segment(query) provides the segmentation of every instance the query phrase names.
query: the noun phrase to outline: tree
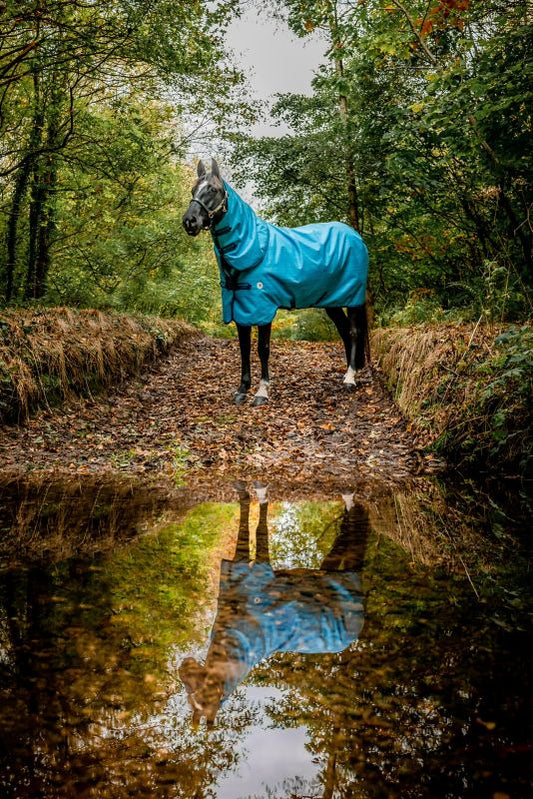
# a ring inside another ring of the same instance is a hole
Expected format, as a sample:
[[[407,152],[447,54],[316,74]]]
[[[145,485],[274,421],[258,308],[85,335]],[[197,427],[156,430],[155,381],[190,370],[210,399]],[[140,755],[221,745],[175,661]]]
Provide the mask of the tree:
[[[339,153],[346,153],[347,138],[356,184],[358,225],[371,248],[371,283],[379,310],[386,318],[387,310],[414,296],[441,314],[453,307],[469,306],[469,313],[517,317],[530,313],[533,278],[531,267],[531,158],[527,142],[531,135],[531,91],[523,65],[527,62],[528,33],[525,3],[514,0],[480,4],[462,0],[434,0],[430,3],[370,0],[357,4],[327,0],[275,0],[276,13],[284,12],[292,29],[302,36],[317,28],[326,29],[331,43],[327,63],[314,80],[314,98],[281,97],[272,112],[292,125],[293,133],[277,142],[239,140],[237,152],[250,172],[250,159],[260,159],[258,192],[281,222],[293,224],[309,220],[310,208],[318,219],[331,217],[354,221],[349,184],[339,167]],[[345,123],[334,108],[340,97],[345,97]],[[282,198],[292,199],[287,211]]]
[[[210,117],[219,120],[233,103],[232,89],[239,81],[238,74],[224,63],[221,34],[235,6],[234,0],[224,0],[209,8],[204,4],[158,0],[149,4],[117,0],[97,0],[89,4],[71,0],[47,0],[15,2],[8,0],[0,10],[0,130],[4,144],[0,156],[1,202],[7,217],[3,271],[6,298],[41,298],[46,291],[53,247],[57,237],[58,187],[65,164],[102,154],[100,143],[94,140],[91,154],[80,140],[83,121],[92,108],[107,108],[130,94],[133,87],[152,96],[172,96],[175,106],[182,109],[194,102],[196,112],[209,107]],[[183,152],[183,144],[177,139],[167,161]],[[27,211],[27,221],[21,217]]]

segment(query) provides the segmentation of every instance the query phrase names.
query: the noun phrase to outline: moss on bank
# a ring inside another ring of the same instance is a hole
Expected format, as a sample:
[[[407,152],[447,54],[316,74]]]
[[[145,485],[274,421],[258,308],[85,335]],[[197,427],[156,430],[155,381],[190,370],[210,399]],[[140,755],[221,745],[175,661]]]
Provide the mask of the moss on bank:
[[[169,350],[181,338],[194,329],[180,321],[87,310],[75,310],[61,307],[38,310],[7,310],[0,312],[0,423],[12,423],[24,421],[38,407],[55,405],[69,396],[91,394],[138,371],[143,365]]]
[[[531,411],[533,395],[533,331],[532,326],[512,327],[469,325],[432,325],[377,329],[373,335],[373,352],[395,401],[412,426],[422,446],[433,448],[450,462],[485,468],[505,474],[518,474],[531,477],[533,472],[533,424]]]

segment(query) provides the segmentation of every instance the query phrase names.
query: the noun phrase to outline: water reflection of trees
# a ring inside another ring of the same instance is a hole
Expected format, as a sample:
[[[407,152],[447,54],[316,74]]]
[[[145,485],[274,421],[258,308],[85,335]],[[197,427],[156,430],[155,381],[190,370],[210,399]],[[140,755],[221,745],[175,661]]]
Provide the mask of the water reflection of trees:
[[[47,476],[4,477],[0,473],[0,561],[7,565],[26,562],[30,560],[46,561],[61,560],[84,553],[88,554],[112,548],[145,532],[159,522],[164,515],[176,518],[184,514],[188,506],[186,497],[182,492],[125,478],[103,479],[89,474],[56,481]]]
[[[173,648],[193,644],[205,620],[205,591],[210,579],[210,553],[217,544],[220,527],[234,515],[234,508],[210,506],[195,510],[182,524],[166,527],[156,535],[143,537],[135,544],[86,559],[70,559],[57,564],[4,572],[0,589],[0,768],[2,788],[18,797],[116,797],[138,795],[181,797],[207,794],[214,774],[235,764],[234,741],[251,720],[254,712],[236,699],[231,722],[221,728],[211,740],[191,733],[182,708],[170,705],[178,689],[170,666]]]
[[[280,728],[305,725],[309,731],[309,754],[321,764],[320,786],[297,779],[268,789],[260,799],[303,795],[327,797],[470,797],[500,793],[526,797],[529,751],[522,748],[532,730],[527,698],[532,683],[524,593],[528,574],[517,543],[497,508],[477,514],[475,497],[455,501],[426,484],[420,495],[399,493],[377,507],[369,505],[373,525],[363,576],[366,623],[358,642],[341,654],[275,655],[256,667],[249,681],[281,688],[283,699],[267,703],[266,714]],[[5,572],[0,589],[0,789],[18,799],[84,797],[106,799],[140,795],[186,799],[217,796],[216,783],[220,775],[239,768],[240,744],[250,727],[263,722],[237,689],[211,732],[190,728],[186,701],[176,677],[175,665],[183,654],[201,645],[211,606],[208,592],[224,532],[235,530],[236,506],[204,506],[189,514],[185,521],[122,547],[117,537],[114,550],[82,559],[55,560],[52,566]],[[334,502],[314,505],[277,505],[274,513],[272,551],[275,558],[305,556],[306,540],[312,539],[307,552],[322,558],[334,537],[342,507]]]
[[[322,764],[321,779],[321,797],[457,797],[503,793],[509,783],[525,791],[532,774],[521,748],[532,725],[527,711],[530,657],[524,658],[525,607],[516,605],[527,573],[526,561],[508,563],[509,554],[517,555],[517,540],[498,529],[491,535],[490,514],[462,514],[459,504],[443,505],[442,494],[426,487],[423,504],[414,496],[397,495],[379,509],[380,515],[371,540],[364,570],[365,626],[358,641],[344,653],[324,655],[277,655],[256,669],[253,680],[270,682],[285,691],[283,701],[268,704],[267,713],[276,726],[305,725],[310,732],[308,750]],[[515,755],[501,757],[506,750]]]

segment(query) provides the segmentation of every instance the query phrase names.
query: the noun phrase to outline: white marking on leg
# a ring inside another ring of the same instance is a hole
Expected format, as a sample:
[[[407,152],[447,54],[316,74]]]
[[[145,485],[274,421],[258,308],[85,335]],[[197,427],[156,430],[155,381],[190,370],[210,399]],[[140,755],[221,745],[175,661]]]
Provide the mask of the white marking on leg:
[[[353,508],[354,504],[354,494],[355,493],[352,492],[348,493],[341,493],[341,496],[345,505],[345,507],[348,512]]]
[[[348,367],[347,371],[344,376],[343,383],[349,385],[355,385],[355,371],[352,367]]]
[[[256,480],[253,484],[255,493],[260,504],[264,504],[268,502],[267,493],[268,486]]]
[[[268,395],[269,381],[261,379],[259,385],[259,387],[255,395],[255,397],[261,398],[268,399]]]

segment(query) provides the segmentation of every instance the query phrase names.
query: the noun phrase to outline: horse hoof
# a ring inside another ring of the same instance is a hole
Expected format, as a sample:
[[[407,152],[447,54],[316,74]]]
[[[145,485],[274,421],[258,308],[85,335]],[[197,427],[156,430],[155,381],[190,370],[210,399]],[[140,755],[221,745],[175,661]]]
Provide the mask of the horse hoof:
[[[245,402],[247,395],[246,393],[236,392],[234,395],[234,404],[239,405],[243,404]]]
[[[252,404],[253,404],[254,407],[258,407],[264,405],[268,403],[268,398],[263,396],[255,396]]]
[[[344,390],[350,393],[356,392],[355,391],[357,387],[355,382],[353,383],[344,383]]]

